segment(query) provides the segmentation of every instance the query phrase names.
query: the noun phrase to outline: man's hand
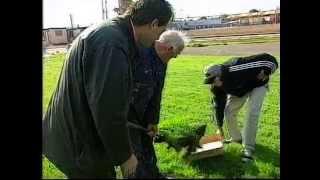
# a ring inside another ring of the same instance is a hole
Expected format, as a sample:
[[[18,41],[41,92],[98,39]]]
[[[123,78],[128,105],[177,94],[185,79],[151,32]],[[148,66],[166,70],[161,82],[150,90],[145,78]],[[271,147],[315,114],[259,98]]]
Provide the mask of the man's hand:
[[[222,127],[218,127],[218,128],[216,132],[216,133],[220,135],[223,140],[224,138],[224,132]]]
[[[147,133],[150,137],[154,138],[156,135],[157,133],[158,135],[158,125],[156,124],[157,125],[152,124],[148,124],[147,129],[148,130],[150,131]]]
[[[120,168],[121,167],[122,176],[125,178],[133,175],[135,172],[138,162],[138,161],[135,155],[133,154],[132,154],[129,159],[122,164],[121,164]]]

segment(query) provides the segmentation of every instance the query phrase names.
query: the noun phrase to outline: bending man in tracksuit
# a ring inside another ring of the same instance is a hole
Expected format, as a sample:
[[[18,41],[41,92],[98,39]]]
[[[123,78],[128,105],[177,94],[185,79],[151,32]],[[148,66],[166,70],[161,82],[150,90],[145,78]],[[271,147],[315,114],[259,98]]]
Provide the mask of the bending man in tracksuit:
[[[246,162],[247,161],[252,160],[252,155],[255,149],[255,143],[260,112],[268,86],[269,76],[279,67],[275,57],[265,53],[244,57],[233,58],[222,64],[211,66],[205,70],[206,75],[205,84],[211,84],[211,91],[214,95],[213,100],[218,129],[223,136],[223,130],[222,130],[224,115],[226,120],[231,138],[230,140],[226,140],[225,142],[237,142],[243,144],[244,148],[242,161]],[[237,122],[237,117],[238,113],[248,99],[249,105],[243,135],[240,133]]]
[[[130,128],[129,131],[134,152],[139,162],[134,178],[163,178],[158,169],[156,156],[153,144],[153,138],[158,130],[157,126],[159,121],[161,98],[166,72],[167,64],[171,58],[176,58],[184,48],[185,37],[180,31],[168,30],[161,34],[159,40],[155,41],[153,48],[145,48],[141,49],[141,57],[137,62],[133,76],[134,82],[134,86],[131,106],[129,116],[129,121],[142,127],[148,130],[148,133],[135,128]]]

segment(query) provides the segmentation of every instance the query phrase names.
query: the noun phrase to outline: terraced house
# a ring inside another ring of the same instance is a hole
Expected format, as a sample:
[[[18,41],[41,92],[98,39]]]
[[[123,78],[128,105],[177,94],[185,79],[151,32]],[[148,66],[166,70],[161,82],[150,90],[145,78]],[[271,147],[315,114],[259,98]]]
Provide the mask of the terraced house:
[[[63,28],[56,27],[58,28],[49,28],[43,29],[42,36],[42,43],[43,47],[45,47],[57,45],[65,45],[71,43],[86,27],[69,28],[61,27]]]

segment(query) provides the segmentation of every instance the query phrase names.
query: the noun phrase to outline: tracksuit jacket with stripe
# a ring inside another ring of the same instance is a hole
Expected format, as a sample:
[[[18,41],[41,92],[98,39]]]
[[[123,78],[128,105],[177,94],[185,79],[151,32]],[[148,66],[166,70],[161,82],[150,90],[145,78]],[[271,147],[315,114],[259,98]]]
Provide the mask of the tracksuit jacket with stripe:
[[[264,81],[256,79],[258,75],[263,69],[266,74],[270,75],[278,68],[278,64],[276,58],[266,53],[259,54],[245,57],[239,57],[233,58],[229,60],[222,64],[222,69],[221,80],[223,83],[222,87],[211,86],[211,90],[214,95],[213,101],[214,105],[217,123],[218,127],[222,127],[223,123],[225,104],[226,106],[227,94],[239,97],[241,97],[255,88],[267,84],[270,78]]]

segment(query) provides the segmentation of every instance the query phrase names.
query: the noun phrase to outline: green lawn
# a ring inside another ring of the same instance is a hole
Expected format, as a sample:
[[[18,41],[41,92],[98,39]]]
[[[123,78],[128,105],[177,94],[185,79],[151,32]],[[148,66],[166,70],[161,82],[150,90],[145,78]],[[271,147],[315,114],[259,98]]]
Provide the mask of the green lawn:
[[[280,138],[279,127],[280,121],[279,116],[280,112],[279,99],[280,88],[279,84],[280,76],[280,71],[278,70],[270,82],[270,90],[267,95],[261,114],[257,139],[256,153],[254,162],[248,164],[244,164],[240,162],[241,149],[241,145],[235,144],[230,144],[225,146],[225,152],[223,156],[187,163],[181,158],[181,154],[177,154],[172,148],[168,150],[164,144],[155,144],[160,170],[164,173],[171,174],[177,177],[194,178],[205,178],[259,177],[263,178],[265,177],[280,178]],[[161,114],[160,127],[183,127],[196,122],[208,123],[206,134],[212,134],[216,129],[211,119],[211,112],[210,95],[208,87],[202,84],[203,80],[203,76],[202,71],[205,66],[212,63],[219,63],[226,60],[231,56],[189,56],[185,55],[171,61],[168,69],[162,104]],[[57,81],[63,61],[64,55],[57,55],[44,61],[44,93],[44,110],[46,108]],[[65,177],[62,173],[57,170],[49,161],[44,158],[43,163],[43,178],[61,178]],[[242,126],[244,111],[242,110],[239,117],[240,126]]]

